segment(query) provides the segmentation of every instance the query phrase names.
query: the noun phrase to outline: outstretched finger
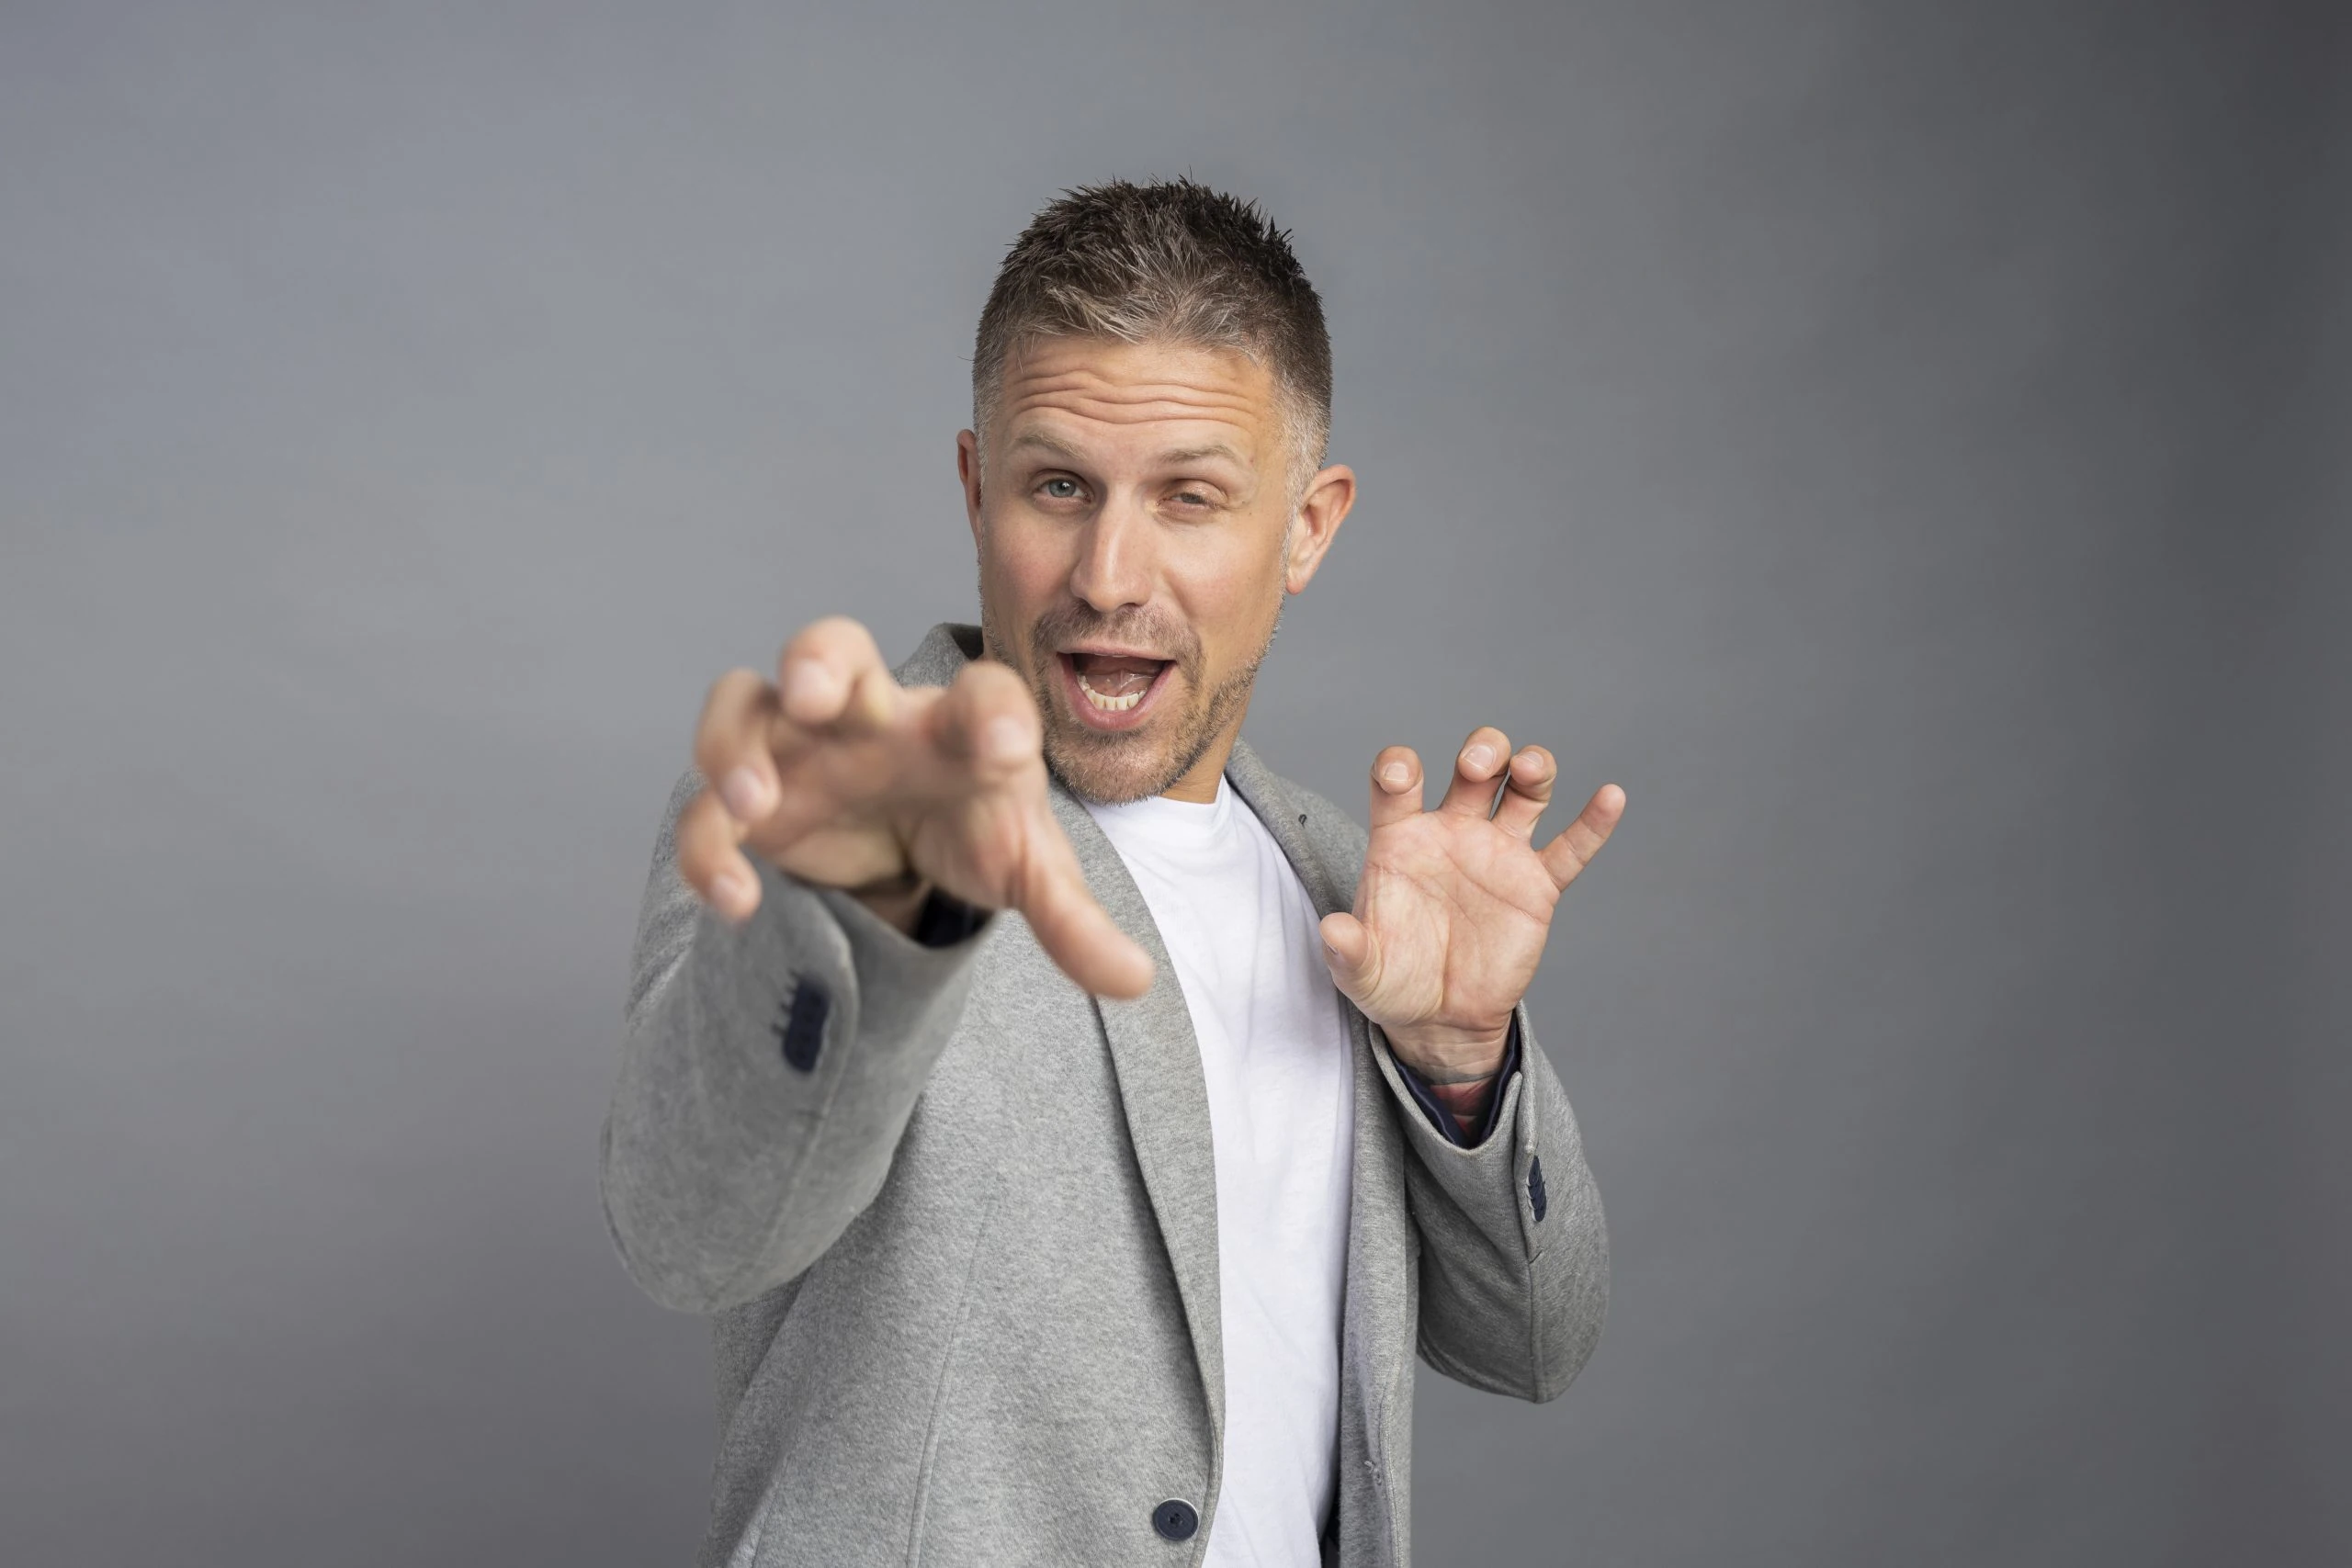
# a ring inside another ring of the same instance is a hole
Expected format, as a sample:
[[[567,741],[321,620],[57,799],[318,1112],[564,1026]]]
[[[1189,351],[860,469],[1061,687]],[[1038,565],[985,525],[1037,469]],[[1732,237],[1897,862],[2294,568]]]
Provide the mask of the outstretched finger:
[[[1484,725],[1472,732],[1457,754],[1453,778],[1439,809],[1454,814],[1475,814],[1482,818],[1490,816],[1495,804],[1497,777],[1506,768],[1511,752],[1508,737],[1497,728]]]
[[[1042,728],[1033,697],[1012,671],[992,661],[973,661],[960,671],[933,712],[933,741],[944,754],[963,760],[978,778],[1006,776],[1041,757]]]
[[[1420,760],[1410,747],[1396,745],[1384,749],[1374,760],[1371,774],[1370,825],[1374,829],[1420,812],[1423,805],[1423,774]]]
[[[1012,904],[1025,918],[1043,950],[1071,980],[1091,994],[1123,999],[1140,998],[1151,988],[1155,966],[1149,955],[1113,920],[1089,890],[1073,850],[1049,818],[1041,826],[1019,880]]]
[[[775,690],[754,669],[740,668],[727,671],[713,683],[696,726],[693,750],[694,763],[738,822],[747,828],[764,819],[778,805],[780,788],[773,747],[779,726]]]
[[[739,923],[755,909],[760,900],[759,880],[752,865],[739,847],[746,830],[712,788],[706,787],[687,803],[673,828],[675,862],[680,877],[696,895],[729,920]]]
[[[1520,840],[1530,839],[1537,820],[1550,800],[1556,775],[1556,765],[1551,753],[1541,746],[1528,746],[1513,755],[1509,765],[1503,792],[1493,820]]]
[[[777,681],[782,714],[799,726],[855,731],[878,728],[890,716],[897,690],[874,638],[863,625],[846,616],[830,616],[812,623],[790,638],[779,656]]]
[[[1541,858],[1555,885],[1564,891],[1599,852],[1621,819],[1626,805],[1625,791],[1612,784],[1601,785],[1575,820],[1541,851]]]

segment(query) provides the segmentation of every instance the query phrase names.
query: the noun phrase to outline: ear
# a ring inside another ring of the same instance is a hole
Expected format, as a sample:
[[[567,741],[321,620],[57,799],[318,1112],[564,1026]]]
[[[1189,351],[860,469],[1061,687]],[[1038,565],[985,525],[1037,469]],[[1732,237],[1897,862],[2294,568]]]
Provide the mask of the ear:
[[[1314,576],[1355,499],[1356,480],[1351,469],[1344,465],[1331,465],[1315,474],[1298,508],[1296,524],[1290,531],[1289,551],[1285,565],[1285,589],[1293,595],[1303,591]]]
[[[977,436],[974,431],[967,429],[957,433],[957,469],[964,491],[969,526],[978,548],[980,536],[981,499],[980,465]]]

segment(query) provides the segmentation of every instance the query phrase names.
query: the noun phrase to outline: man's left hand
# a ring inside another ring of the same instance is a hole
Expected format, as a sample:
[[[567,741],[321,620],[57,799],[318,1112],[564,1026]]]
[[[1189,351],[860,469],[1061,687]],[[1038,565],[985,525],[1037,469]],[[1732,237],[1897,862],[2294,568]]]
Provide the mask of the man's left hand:
[[[1500,1068],[1514,1010],[1536,971],[1557,899],[1608,839],[1627,804],[1623,790],[1601,785],[1571,823],[1539,851],[1532,841],[1535,825],[1551,795],[1557,771],[1552,753],[1533,745],[1513,754],[1502,731],[1483,726],[1465,740],[1446,794],[1435,810],[1422,809],[1422,764],[1411,749],[1395,745],[1379,753],[1372,772],[1370,839],[1352,914],[1329,914],[1320,925],[1334,984],[1385,1034],[1397,1055],[1431,1085],[1464,1085],[1492,1077]]]

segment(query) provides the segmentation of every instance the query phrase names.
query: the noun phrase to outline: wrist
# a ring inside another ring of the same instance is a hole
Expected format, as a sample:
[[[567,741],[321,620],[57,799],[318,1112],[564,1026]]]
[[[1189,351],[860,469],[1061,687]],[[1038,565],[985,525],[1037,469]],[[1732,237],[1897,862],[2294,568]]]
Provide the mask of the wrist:
[[[896,874],[842,889],[903,934],[912,935],[933,892],[934,884],[910,866]]]
[[[1491,1083],[1503,1066],[1511,1033],[1511,1020],[1508,1018],[1490,1030],[1426,1027],[1406,1030],[1383,1029],[1394,1055],[1434,1089]]]

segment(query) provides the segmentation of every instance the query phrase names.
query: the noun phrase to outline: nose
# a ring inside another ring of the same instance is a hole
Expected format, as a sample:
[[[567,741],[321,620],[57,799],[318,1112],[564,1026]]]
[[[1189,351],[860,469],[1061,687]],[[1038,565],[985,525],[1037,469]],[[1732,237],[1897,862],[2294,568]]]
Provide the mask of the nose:
[[[1069,582],[1071,592],[1101,614],[1110,614],[1127,606],[1148,604],[1152,592],[1154,536],[1151,519],[1133,503],[1114,501],[1102,507],[1086,525]]]

